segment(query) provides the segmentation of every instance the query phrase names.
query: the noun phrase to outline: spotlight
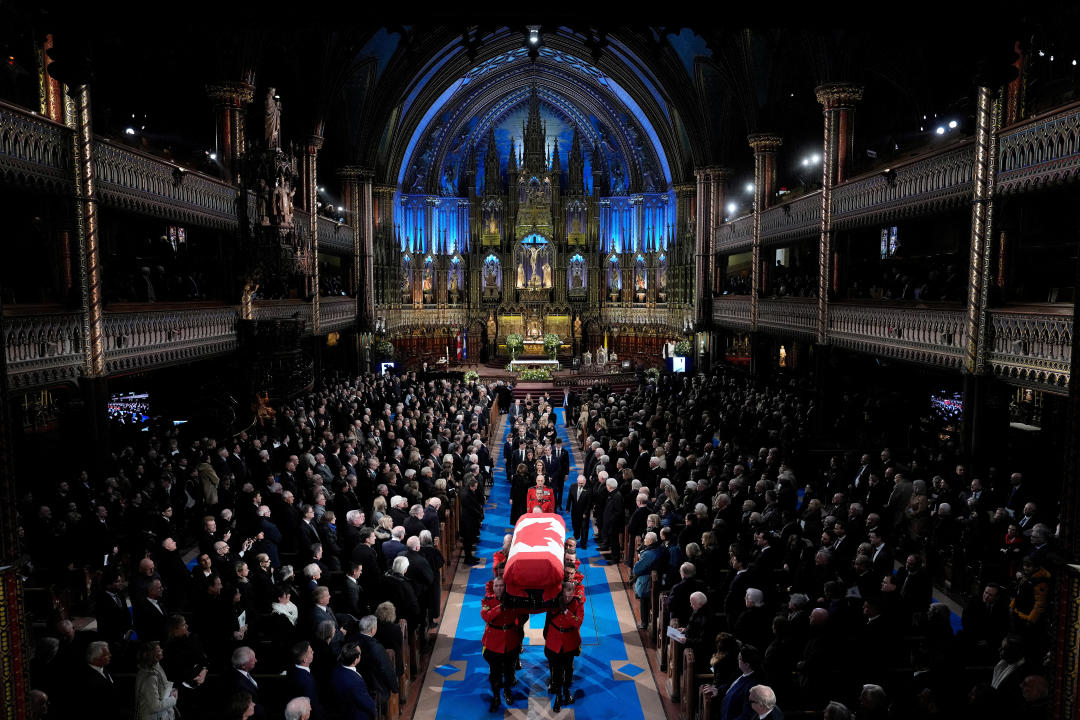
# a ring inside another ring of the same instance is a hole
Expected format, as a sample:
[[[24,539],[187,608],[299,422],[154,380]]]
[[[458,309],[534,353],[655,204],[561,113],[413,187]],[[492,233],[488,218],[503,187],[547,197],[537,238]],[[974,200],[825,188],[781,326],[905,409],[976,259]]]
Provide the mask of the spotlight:
[[[208,156],[210,160],[215,161],[217,160],[217,154],[214,152],[208,152]]]
[[[753,193],[754,191],[754,184],[752,183],[748,183],[745,188],[746,193]]]
[[[338,206],[337,209],[338,212],[344,212],[344,208],[342,206]]]
[[[126,135],[134,135],[136,134],[136,130],[132,127],[127,127],[124,131]]]
[[[735,202],[731,202],[727,204],[728,215],[734,215],[738,208]]]
[[[324,192],[326,191],[325,187],[319,187],[319,192]]]
[[[815,153],[811,157],[811,162],[816,164],[816,163],[820,162],[821,158],[820,155]]]
[[[951,129],[955,129],[958,125],[957,121],[953,120],[949,122],[948,127]]]
[[[946,132],[944,126],[938,126],[935,131],[937,135],[942,135]]]
[[[803,158],[802,163],[803,166],[805,167],[809,166],[809,159],[807,158]]]

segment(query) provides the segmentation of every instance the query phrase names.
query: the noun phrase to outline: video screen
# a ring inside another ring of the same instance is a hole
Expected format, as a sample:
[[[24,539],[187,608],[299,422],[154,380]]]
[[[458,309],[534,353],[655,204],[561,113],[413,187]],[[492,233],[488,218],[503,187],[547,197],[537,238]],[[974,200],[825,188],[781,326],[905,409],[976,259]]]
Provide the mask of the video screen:
[[[956,392],[942,392],[931,394],[930,399],[931,409],[934,416],[941,421],[949,424],[958,422],[961,420],[963,412],[963,398],[962,393]]]
[[[669,367],[670,372],[677,373],[685,373],[687,370],[687,358],[676,356],[668,359]]]
[[[390,373],[396,366],[394,362],[381,362],[380,365],[379,374],[385,375]]]
[[[146,424],[150,418],[150,398],[148,393],[140,393],[131,392],[125,393],[112,394],[108,403],[108,415],[109,419],[122,425],[137,426]]]

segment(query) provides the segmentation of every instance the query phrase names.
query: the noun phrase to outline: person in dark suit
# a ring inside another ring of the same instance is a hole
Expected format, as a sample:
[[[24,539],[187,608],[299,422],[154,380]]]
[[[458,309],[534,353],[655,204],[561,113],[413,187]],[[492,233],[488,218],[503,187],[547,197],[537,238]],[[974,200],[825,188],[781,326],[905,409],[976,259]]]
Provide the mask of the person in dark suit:
[[[367,615],[359,620],[359,634],[357,641],[361,650],[361,658],[358,670],[368,686],[369,690],[375,692],[380,700],[388,698],[390,694],[401,691],[397,675],[386,650],[375,637],[378,625],[378,621],[375,615]]]
[[[697,571],[696,566],[686,561],[680,566],[679,571],[681,580],[671,588],[669,595],[669,605],[671,618],[677,621],[679,626],[683,626],[689,619],[691,613],[690,596],[697,592],[705,592],[707,588],[704,582],[696,577]]]
[[[748,697],[748,706],[752,712],[751,717],[755,717],[759,720],[783,720],[783,714],[776,704],[776,695],[770,687],[765,685],[755,685],[750,690]]]
[[[352,560],[364,568],[360,577],[360,583],[366,594],[370,598],[375,596],[379,582],[379,577],[382,573],[375,545],[377,539],[372,528],[364,527],[359,532],[360,543],[352,550]]]
[[[479,535],[484,512],[482,500],[478,490],[478,481],[474,478],[467,483],[465,492],[461,494],[461,513],[459,523],[460,534],[462,539],[464,555],[464,562],[468,565],[475,565],[478,561],[473,554],[473,550]]]
[[[579,475],[567,495],[567,505],[575,538],[578,542],[578,547],[582,549],[587,548],[590,525],[591,505],[592,494],[586,484],[586,475]]]
[[[348,561],[347,570],[343,582],[343,593],[345,600],[345,610],[350,614],[356,617],[362,617],[367,614],[368,606],[368,600],[360,583],[363,571],[363,566],[353,561]]]
[[[272,567],[276,568],[280,567],[279,549],[283,539],[281,531],[271,519],[271,511],[268,505],[263,505],[258,508],[257,514],[259,519],[259,531],[262,536],[259,540],[258,545],[259,551],[264,552],[270,557]]]
[[[329,621],[333,623],[335,628],[339,633],[344,634],[345,630],[341,627],[341,623],[345,618],[336,614],[330,606],[330,591],[328,587],[319,585],[312,593],[312,605],[309,611],[309,629],[313,636],[321,623]]]
[[[374,720],[377,713],[375,703],[357,667],[361,658],[361,650],[359,645],[354,642],[346,645],[339,658],[339,664],[333,669],[331,677],[331,691],[337,702],[340,717],[344,720]]]
[[[285,672],[286,697],[307,697],[311,703],[311,712],[308,720],[323,720],[325,714],[319,698],[318,685],[311,670],[311,665],[314,659],[314,650],[312,644],[306,641],[300,641],[291,648],[292,664]]]
[[[162,642],[165,638],[165,632],[167,617],[162,601],[164,590],[161,579],[155,579],[150,583],[146,597],[139,599],[134,606],[134,624],[136,632],[140,641],[157,640]]]
[[[759,677],[763,658],[760,651],[752,645],[742,645],[738,657],[738,665],[741,675],[730,684],[725,692],[720,704],[720,720],[737,720],[741,718],[753,718],[757,715],[749,710],[749,696],[751,688],[757,684]]]
[[[421,627],[422,618],[421,609],[413,585],[406,577],[409,567],[409,560],[402,555],[394,559],[391,571],[384,575],[382,586],[383,598],[392,602],[397,611],[398,617],[406,620],[411,630]]]
[[[613,565],[620,563],[622,546],[622,535],[624,531],[626,522],[622,496],[618,491],[618,482],[613,478],[608,478],[606,485],[608,494],[602,517],[602,534],[610,552],[608,564]]]
[[[556,508],[562,507],[565,482],[569,474],[570,467],[569,462],[569,453],[563,446],[563,442],[561,438],[556,438],[555,442],[555,446],[552,452],[553,462],[549,474],[555,493]]]
[[[131,615],[128,610],[128,601],[126,593],[127,583],[117,567],[108,567],[102,578],[102,586],[97,598],[96,616],[98,623],[98,631],[102,638],[115,646],[129,638],[133,628]]]
[[[265,710],[259,703],[259,687],[251,673],[257,662],[256,654],[249,646],[239,646],[233,652],[231,658],[231,667],[223,679],[224,685],[229,693],[246,692],[250,695],[255,704],[255,711],[252,717],[260,720],[265,717]]]
[[[68,707],[78,711],[77,716],[94,720],[105,720],[116,716],[118,708],[124,705],[120,697],[117,686],[107,668],[111,660],[111,654],[108,643],[103,641],[96,641],[88,644],[85,656],[86,663],[81,669],[78,683],[80,692],[78,699],[70,698],[68,704],[58,697],[60,707]]]

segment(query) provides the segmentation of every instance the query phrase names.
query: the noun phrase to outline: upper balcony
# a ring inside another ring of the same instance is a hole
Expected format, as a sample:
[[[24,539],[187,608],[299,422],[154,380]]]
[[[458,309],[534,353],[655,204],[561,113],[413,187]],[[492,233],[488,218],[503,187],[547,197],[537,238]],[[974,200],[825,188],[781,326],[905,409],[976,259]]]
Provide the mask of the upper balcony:
[[[238,347],[237,324],[239,308],[211,303],[161,303],[157,304],[115,304],[104,313],[104,343],[107,375],[153,369],[197,361],[232,352]],[[80,314],[71,312],[30,307],[4,313],[4,341],[10,388],[16,390],[76,381],[85,374],[85,336]],[[346,329],[356,322],[356,302],[352,297],[327,297],[320,300],[321,332]],[[297,314],[306,321],[306,334],[312,333],[311,315],[312,305],[308,300],[261,301],[256,308],[256,319],[287,318]]]
[[[894,222],[899,218],[931,214],[970,203],[974,168],[974,140],[966,139],[894,165],[888,169],[862,175],[840,184],[833,191],[833,228],[839,230]],[[996,194],[1013,194],[1075,179],[1080,172],[1080,103],[1075,103],[1023,121],[999,132]],[[820,235],[821,195],[819,190],[772,207],[761,213],[762,246],[768,247]],[[731,254],[751,250],[753,216],[744,216],[722,224],[713,236],[713,253]]]
[[[828,317],[828,337],[833,345],[860,352],[933,366],[959,370],[963,365],[966,342],[966,310],[953,304],[830,303]],[[1072,343],[1072,308],[1052,305],[994,307],[988,315],[987,362],[993,374],[1011,383],[1028,386],[1061,394],[1068,391]],[[780,332],[805,339],[816,337],[817,319],[817,301],[802,298],[760,299],[758,325],[764,331]],[[750,297],[730,295],[713,298],[713,320],[718,325],[746,332],[751,330]]]
[[[223,181],[99,136],[94,142],[94,167],[99,202],[104,206],[121,209],[179,224],[235,231],[239,228],[239,189]],[[55,192],[73,192],[72,148],[72,129],[26,110],[0,101],[0,177],[20,184],[47,188]],[[351,254],[353,249],[351,228],[324,217],[319,217],[320,245],[328,252]],[[296,225],[305,234],[311,223],[308,213],[297,210]],[[255,199],[250,195],[246,204],[249,213],[254,213]]]

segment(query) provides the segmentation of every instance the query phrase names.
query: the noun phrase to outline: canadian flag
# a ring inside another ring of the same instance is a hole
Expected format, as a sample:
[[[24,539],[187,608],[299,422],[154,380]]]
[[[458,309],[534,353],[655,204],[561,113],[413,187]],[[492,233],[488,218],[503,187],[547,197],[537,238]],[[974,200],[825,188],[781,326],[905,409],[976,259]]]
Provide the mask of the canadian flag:
[[[464,328],[459,328],[456,335],[456,357],[458,360],[462,360],[466,359],[465,336]]]
[[[566,527],[561,515],[544,513],[529,513],[517,521],[504,574],[506,589],[511,595],[525,596],[529,590],[542,590],[544,600],[550,600],[558,596],[562,589]]]

